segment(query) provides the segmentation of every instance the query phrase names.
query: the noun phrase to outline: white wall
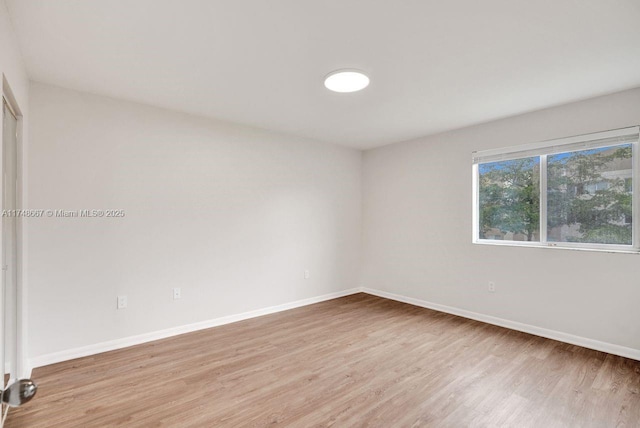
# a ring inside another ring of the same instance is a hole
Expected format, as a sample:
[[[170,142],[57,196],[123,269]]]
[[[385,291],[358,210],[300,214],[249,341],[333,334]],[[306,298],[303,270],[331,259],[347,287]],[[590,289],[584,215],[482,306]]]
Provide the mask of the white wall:
[[[43,218],[30,220],[29,251],[31,299],[29,309],[30,330],[29,357],[36,358],[52,353],[313,297],[358,286],[361,236],[361,152],[103,97],[32,83],[31,92],[30,208],[75,210],[84,209],[124,209],[125,218]],[[128,309],[116,311],[116,295],[128,295]],[[182,300],[172,300],[171,287],[182,287]],[[310,270],[311,279],[303,279],[304,269]]]
[[[640,350],[640,259],[637,255],[530,248],[472,245],[472,151],[510,146],[640,124],[640,88],[629,91],[523,115],[368,151],[364,153],[363,176],[363,286],[452,307]],[[497,291],[493,294],[487,292],[487,281],[496,281]]]
[[[29,90],[29,81],[22,60],[18,46],[4,1],[0,1],[0,74],[2,82],[2,94],[17,108],[18,112],[22,117],[19,123],[21,137],[18,143],[18,173],[23,175],[19,177],[19,187],[18,204],[25,206],[27,199],[26,182],[27,160],[25,155],[28,149],[28,132],[29,110],[28,100]],[[20,302],[26,304],[27,292],[27,267],[25,238],[27,234],[27,225],[18,219],[18,232],[21,236],[23,241],[19,251],[18,279],[21,286],[17,291]],[[20,319],[18,327],[20,331],[17,346],[18,360],[13,375],[24,376],[26,372],[25,365],[23,360],[24,356],[23,347],[26,336],[26,325],[21,308],[10,308],[18,310],[17,315]],[[15,349],[13,343],[7,343],[7,358]],[[2,157],[0,149],[0,172],[3,167]],[[7,290],[8,297],[13,294],[13,290]],[[13,329],[14,325],[10,323],[8,328]],[[2,251],[0,245],[0,261]],[[15,315],[11,314],[12,320]]]
[[[22,112],[25,116],[28,109],[28,102],[29,80],[24,67],[16,39],[4,1],[0,1],[0,71],[9,83],[16,99]]]
[[[0,0],[0,74],[2,78],[2,91],[4,96],[8,98],[13,107],[17,109],[17,113],[21,116],[19,125],[21,136],[19,143],[22,147],[19,156],[25,154],[28,146],[29,96],[29,91],[30,83],[22,59],[6,6],[4,1]],[[19,166],[26,171],[26,156],[22,156],[18,161],[23,163]],[[26,177],[22,177],[24,182],[26,182]],[[2,168],[3,163],[0,163],[0,168]],[[26,193],[21,196],[26,197]]]

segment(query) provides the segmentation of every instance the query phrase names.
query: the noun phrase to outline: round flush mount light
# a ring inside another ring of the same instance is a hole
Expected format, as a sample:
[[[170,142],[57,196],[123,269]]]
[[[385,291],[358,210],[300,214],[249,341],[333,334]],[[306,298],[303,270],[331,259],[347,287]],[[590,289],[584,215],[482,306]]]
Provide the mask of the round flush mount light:
[[[331,72],[325,78],[324,84],[326,88],[332,91],[342,93],[346,93],[359,91],[367,87],[370,81],[368,76],[365,75],[362,71],[350,69],[344,69]]]

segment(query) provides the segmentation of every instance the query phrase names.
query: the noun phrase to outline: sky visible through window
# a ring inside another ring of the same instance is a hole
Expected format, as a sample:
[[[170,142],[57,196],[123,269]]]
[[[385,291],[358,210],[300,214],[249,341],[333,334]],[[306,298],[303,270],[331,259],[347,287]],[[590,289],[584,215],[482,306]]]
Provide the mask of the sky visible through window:
[[[511,160],[491,162],[487,163],[483,163],[478,165],[478,170],[481,175],[489,172],[493,170],[506,170],[513,167],[514,163],[519,160],[527,159],[531,159],[532,165],[538,165],[540,161],[538,157],[532,157],[530,158],[523,158]]]

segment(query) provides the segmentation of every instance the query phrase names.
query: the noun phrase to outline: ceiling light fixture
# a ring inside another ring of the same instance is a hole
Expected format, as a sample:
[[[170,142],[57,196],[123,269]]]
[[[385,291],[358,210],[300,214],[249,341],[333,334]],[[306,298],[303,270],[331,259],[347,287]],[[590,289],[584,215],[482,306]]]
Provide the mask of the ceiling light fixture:
[[[362,71],[347,69],[332,71],[325,78],[324,84],[326,88],[332,91],[342,93],[346,93],[359,91],[367,87],[370,81],[368,76],[366,76]]]

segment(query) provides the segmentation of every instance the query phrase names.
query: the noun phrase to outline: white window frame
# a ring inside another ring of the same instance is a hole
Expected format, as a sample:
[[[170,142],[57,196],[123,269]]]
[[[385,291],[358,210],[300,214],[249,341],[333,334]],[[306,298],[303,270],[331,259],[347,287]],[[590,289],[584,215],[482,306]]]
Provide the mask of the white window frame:
[[[639,148],[640,126],[631,127],[570,137],[511,147],[473,152],[473,228],[473,243],[486,245],[534,247],[624,253],[640,254],[640,155]],[[632,245],[555,242],[547,242],[547,156],[562,153],[613,146],[631,143],[632,151],[632,216],[633,220],[632,229]],[[528,157],[540,157],[540,242],[481,239],[479,233],[479,172],[478,165],[491,162],[518,159]]]

